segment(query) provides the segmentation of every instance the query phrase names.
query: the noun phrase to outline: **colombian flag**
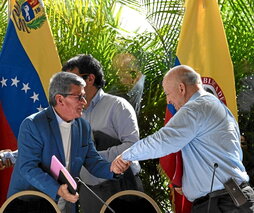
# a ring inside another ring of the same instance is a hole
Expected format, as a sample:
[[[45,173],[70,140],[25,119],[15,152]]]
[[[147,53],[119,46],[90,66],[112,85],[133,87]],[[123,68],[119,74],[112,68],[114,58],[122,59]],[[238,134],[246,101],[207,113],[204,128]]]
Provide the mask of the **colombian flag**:
[[[236,94],[233,67],[224,30],[217,1],[218,0],[186,0],[186,9],[177,49],[176,65],[182,64],[190,66],[200,73],[203,83],[205,89],[213,94],[226,104],[237,119]],[[181,152],[179,152],[160,159],[161,166],[168,175],[173,185],[181,185],[182,169]],[[191,209],[191,205],[185,197],[174,192],[173,196],[175,205],[175,212],[180,213],[188,213]],[[168,119],[173,115],[169,112],[165,115],[169,115],[166,119]]]
[[[61,63],[52,36],[42,1],[34,0],[10,0],[9,4],[10,6],[9,11],[10,17],[4,43],[0,55],[0,133],[1,137],[0,142],[0,150],[5,149],[17,150],[17,138],[20,124],[24,118],[31,114],[39,111],[48,106],[48,103],[46,95],[48,92],[49,79],[54,73],[61,70]],[[5,200],[12,169],[6,169],[0,172],[0,207]]]

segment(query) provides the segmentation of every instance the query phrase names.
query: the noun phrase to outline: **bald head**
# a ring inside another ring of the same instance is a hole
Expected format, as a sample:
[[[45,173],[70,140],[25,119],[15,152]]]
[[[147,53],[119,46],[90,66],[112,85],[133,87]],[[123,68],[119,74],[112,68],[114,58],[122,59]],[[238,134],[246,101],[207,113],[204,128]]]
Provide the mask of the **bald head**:
[[[195,71],[195,70],[190,67],[186,65],[178,65],[180,66],[175,66],[175,67],[168,71],[164,77],[165,82],[166,81],[171,78],[172,80],[172,77],[175,81],[185,83],[183,84],[190,85],[196,85],[200,84],[201,85],[202,83],[200,75],[196,72]]]
[[[182,105],[183,106],[188,100],[189,100],[192,95],[200,89],[202,89],[202,83],[200,75],[196,72],[190,67],[185,65],[180,65],[173,68],[169,71],[168,71],[164,77],[163,81],[163,85],[164,91],[167,97],[167,102],[173,104],[178,111]]]

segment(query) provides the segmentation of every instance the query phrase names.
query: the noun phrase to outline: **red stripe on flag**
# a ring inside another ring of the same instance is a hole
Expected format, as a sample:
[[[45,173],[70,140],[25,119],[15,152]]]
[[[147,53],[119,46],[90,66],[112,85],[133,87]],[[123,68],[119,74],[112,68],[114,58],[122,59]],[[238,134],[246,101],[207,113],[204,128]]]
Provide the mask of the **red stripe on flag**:
[[[1,104],[0,105],[0,133],[1,137],[0,142],[0,150],[7,149],[16,150],[17,148],[17,142],[16,138],[13,133],[9,125],[3,112],[3,110]],[[9,185],[10,179],[12,172],[13,169],[12,168],[8,168],[1,171],[0,172],[0,206],[3,204],[6,199],[6,197]]]

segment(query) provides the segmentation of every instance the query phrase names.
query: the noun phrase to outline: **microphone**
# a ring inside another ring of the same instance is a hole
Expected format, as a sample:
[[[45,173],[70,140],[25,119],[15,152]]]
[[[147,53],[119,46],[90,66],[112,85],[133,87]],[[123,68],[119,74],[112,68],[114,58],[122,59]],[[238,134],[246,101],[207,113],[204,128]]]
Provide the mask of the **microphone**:
[[[216,168],[218,167],[218,164],[216,163],[214,163],[213,170],[213,174],[211,184],[210,194],[212,191],[214,180]]]
[[[100,202],[104,205],[109,209],[110,209],[111,212],[115,213],[115,212],[110,206],[106,204],[106,202],[101,199],[96,193],[92,191],[93,190],[89,188],[86,183],[83,182],[79,177],[75,177],[76,181],[79,183],[80,183],[88,189],[99,201],[100,199]]]
[[[211,184],[210,193],[211,193],[213,188],[214,180],[216,169],[217,167],[218,169],[218,164],[216,163],[214,163],[213,168],[213,172]],[[210,209],[211,199],[210,195],[209,197],[208,208],[207,213],[209,213]]]

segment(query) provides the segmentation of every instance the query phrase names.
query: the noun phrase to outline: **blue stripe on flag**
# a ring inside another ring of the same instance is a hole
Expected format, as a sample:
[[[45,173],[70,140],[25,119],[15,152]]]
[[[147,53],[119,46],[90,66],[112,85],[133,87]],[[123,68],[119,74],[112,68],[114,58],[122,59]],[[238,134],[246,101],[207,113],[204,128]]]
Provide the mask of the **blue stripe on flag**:
[[[13,131],[15,136],[17,137],[20,124],[24,118],[33,113],[37,112],[39,110],[48,106],[48,102],[39,77],[36,71],[22,46],[19,40],[14,26],[10,19],[2,51],[0,54],[0,101],[2,105],[5,115]]]
[[[172,104],[167,104],[167,107],[170,113],[173,115],[176,113],[176,110]]]
[[[176,57],[175,62],[175,66],[181,65],[181,64],[177,56]]]

